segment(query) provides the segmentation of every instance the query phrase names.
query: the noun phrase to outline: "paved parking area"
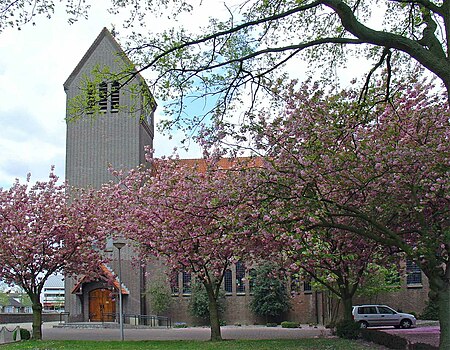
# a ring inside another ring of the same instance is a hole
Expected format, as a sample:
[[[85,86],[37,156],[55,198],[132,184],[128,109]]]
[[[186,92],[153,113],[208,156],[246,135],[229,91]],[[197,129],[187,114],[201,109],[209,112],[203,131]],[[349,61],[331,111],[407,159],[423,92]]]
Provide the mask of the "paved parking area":
[[[225,339],[292,339],[322,337],[331,336],[330,331],[320,326],[316,328],[305,325],[301,328],[293,329],[287,329],[279,327],[251,326],[226,326],[222,327],[222,337]],[[209,340],[210,336],[210,329],[206,327],[192,327],[186,328],[124,328],[125,340]],[[50,340],[120,340],[119,328],[53,328],[58,323],[44,323],[43,328],[43,340]],[[31,330],[31,324],[21,324],[20,326]],[[16,325],[10,325],[11,328]]]
[[[412,343],[424,343],[432,345],[436,347],[440,346],[439,345],[440,331],[440,326],[430,326],[426,327],[421,327],[406,329],[384,329],[385,332],[398,335]]]

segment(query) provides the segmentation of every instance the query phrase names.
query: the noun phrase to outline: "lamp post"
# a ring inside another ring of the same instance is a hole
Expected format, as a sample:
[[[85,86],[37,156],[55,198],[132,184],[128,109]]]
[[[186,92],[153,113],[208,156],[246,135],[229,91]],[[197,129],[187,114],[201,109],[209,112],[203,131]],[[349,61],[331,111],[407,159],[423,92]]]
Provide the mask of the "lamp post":
[[[123,309],[122,294],[122,290],[121,269],[121,249],[125,246],[125,242],[114,242],[113,244],[118,250],[119,271],[118,275],[119,279],[119,319],[120,337],[121,341],[124,341],[124,335],[123,314]]]

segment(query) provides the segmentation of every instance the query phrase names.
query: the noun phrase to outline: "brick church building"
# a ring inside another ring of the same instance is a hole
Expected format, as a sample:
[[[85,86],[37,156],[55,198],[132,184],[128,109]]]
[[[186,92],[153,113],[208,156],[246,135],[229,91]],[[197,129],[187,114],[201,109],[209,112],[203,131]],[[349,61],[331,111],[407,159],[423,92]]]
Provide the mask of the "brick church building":
[[[156,105],[144,79],[138,74],[123,87],[118,73],[134,69],[132,64],[110,32],[104,28],[63,85],[67,95],[67,116],[71,117],[75,109],[81,116],[67,123],[66,180],[71,187],[98,187],[112,179],[107,168],[110,163],[116,168],[130,169],[144,163],[144,147],[158,148],[153,145],[154,133],[154,114]],[[149,305],[147,292],[152,283],[152,279],[163,267],[162,263],[139,268],[132,264],[133,252],[128,244],[121,250],[122,286],[117,281],[118,261],[117,250],[107,241],[105,253],[112,258],[109,266],[102,266],[105,278],[97,281],[89,281],[81,275],[76,279],[70,278],[65,279],[65,308],[70,314],[70,321],[80,322],[113,320],[113,316],[118,310],[118,293],[122,293],[124,313],[128,315],[154,315]],[[246,267],[244,263],[238,263],[231,268],[225,277],[224,284],[226,303],[224,319],[227,324],[243,324],[266,323],[250,312],[249,304],[252,297],[250,281],[254,270]],[[308,281],[288,281],[288,287],[292,294],[292,309],[283,316],[283,320],[327,324],[335,301],[325,292],[314,290]],[[406,312],[421,312],[427,299],[428,285],[426,278],[413,264],[406,263],[407,275],[403,276],[400,290],[368,300],[357,300],[361,302],[383,303]],[[195,320],[189,315],[188,307],[191,290],[191,276],[187,273],[180,273],[172,277],[172,304],[165,316],[170,316],[173,322],[186,322],[192,325]],[[78,98],[82,95],[87,96],[84,102]],[[113,285],[107,284],[105,280],[114,280]],[[94,72],[103,72],[98,77]]]

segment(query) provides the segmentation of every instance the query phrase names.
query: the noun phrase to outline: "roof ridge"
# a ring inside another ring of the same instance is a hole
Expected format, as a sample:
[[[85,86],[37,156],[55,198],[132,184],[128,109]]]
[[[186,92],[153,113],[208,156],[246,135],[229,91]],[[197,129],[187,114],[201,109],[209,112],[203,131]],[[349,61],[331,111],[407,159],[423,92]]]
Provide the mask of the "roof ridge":
[[[133,69],[137,72],[136,77],[147,86],[147,84],[145,80],[135,67],[135,64],[131,61],[115,38],[107,28],[103,26],[103,28],[99,34],[83,56],[72,72],[66,80],[63,85],[65,90],[67,90],[69,86],[93,53],[104,38],[107,38],[112,44],[116,50],[116,54],[133,66]]]

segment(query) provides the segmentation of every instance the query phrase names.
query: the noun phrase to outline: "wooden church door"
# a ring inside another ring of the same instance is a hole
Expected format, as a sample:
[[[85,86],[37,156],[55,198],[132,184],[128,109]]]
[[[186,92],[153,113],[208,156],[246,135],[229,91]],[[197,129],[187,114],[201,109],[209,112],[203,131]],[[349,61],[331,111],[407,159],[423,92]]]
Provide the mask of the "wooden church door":
[[[115,302],[112,298],[111,291],[107,289],[94,289],[89,294],[89,315],[90,321],[98,322],[103,321],[109,322],[114,321],[115,317]]]

